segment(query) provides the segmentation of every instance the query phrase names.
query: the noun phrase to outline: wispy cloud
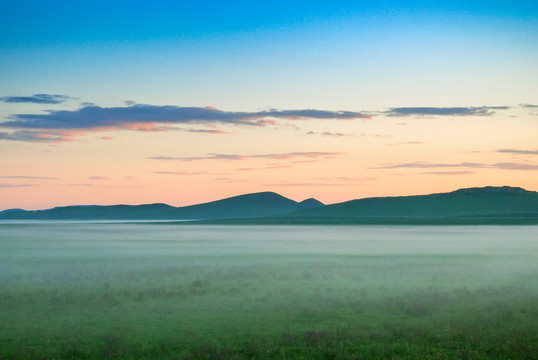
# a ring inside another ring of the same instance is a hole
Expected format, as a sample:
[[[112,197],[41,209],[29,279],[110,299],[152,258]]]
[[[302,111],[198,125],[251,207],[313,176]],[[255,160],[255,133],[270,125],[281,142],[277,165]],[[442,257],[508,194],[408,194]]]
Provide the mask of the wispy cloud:
[[[386,134],[380,134],[362,133],[359,135],[363,137],[378,138],[392,138],[395,136]]]
[[[262,168],[265,169],[275,169],[290,168],[293,166],[289,164],[281,164],[279,165],[269,165]]]
[[[171,130],[175,130],[188,132],[195,133],[214,134],[230,134],[231,132],[226,131],[222,130],[212,129],[195,129],[177,128],[171,128]]]
[[[385,113],[390,116],[413,116],[418,115],[425,116],[423,115],[438,116],[489,116],[495,114],[495,110],[506,110],[511,108],[507,106],[484,106],[480,107],[406,107],[392,108]]]
[[[183,157],[161,156],[150,157],[149,159],[155,160],[176,161],[186,161],[209,160],[246,160],[259,158],[272,159],[277,159],[282,160],[282,159],[305,158],[334,158],[344,153],[336,152],[292,152],[288,153],[257,154],[244,155],[236,154],[224,154],[210,153],[206,156],[192,157]]]
[[[296,160],[289,162],[292,163],[296,164],[307,163],[314,163],[322,161],[319,159],[306,159],[304,160]]]
[[[481,168],[485,167],[485,164],[468,162],[454,163],[449,164],[445,163],[435,163],[417,162],[413,162],[415,163],[410,163],[388,164],[377,167],[373,167],[372,169],[384,169],[407,168],[443,168],[464,167]]]
[[[5,132],[0,132],[0,140],[20,141],[31,142],[54,143],[62,142],[67,141],[72,141],[76,135],[70,131],[44,131],[24,130],[9,133]]]
[[[258,168],[248,168],[242,167],[244,168],[238,168],[234,170],[236,171],[255,171],[260,169]]]
[[[391,146],[408,145],[421,145],[426,143],[422,141],[406,141],[408,142],[403,142],[393,143],[387,144]]]
[[[326,182],[328,183],[322,182],[293,182],[289,183],[277,183],[263,184],[263,186],[274,187],[312,187],[333,186],[351,186],[360,185],[357,183],[342,183]]]
[[[228,177],[220,177],[218,178],[214,178],[213,181],[221,182],[234,183],[243,183],[247,182],[247,180]]]
[[[85,183],[72,183],[68,184],[64,184],[64,186],[73,187],[102,187],[104,186],[99,184]]]
[[[100,188],[119,189],[134,189],[145,188],[145,186],[139,185],[109,185],[90,183],[72,183],[70,184],[65,184],[62,186],[77,187],[93,187]]]
[[[109,180],[110,178],[103,176],[91,176],[87,178],[90,180],[96,180],[98,181]]]
[[[500,149],[496,152],[503,153],[515,154],[532,155],[538,155],[538,150],[529,150],[511,149]]]
[[[38,186],[40,185],[32,184],[5,184],[0,183],[0,188],[12,188],[27,187]]]
[[[374,177],[372,177],[354,178],[346,177],[319,177],[314,179],[319,180],[327,180],[341,182],[351,182],[368,181],[372,181],[378,179]]]
[[[184,176],[199,175],[204,174],[208,174],[208,172],[204,171],[193,172],[183,171],[153,171],[154,174],[165,175]]]
[[[183,176],[197,174],[202,174],[200,173],[192,173],[184,171],[179,172],[167,171],[153,171],[154,174],[165,175]]]
[[[237,171],[252,171],[269,170],[286,168],[290,168],[293,166],[290,164],[273,164],[269,165],[269,163],[267,166],[256,168],[248,167],[238,168],[234,170]]]
[[[432,171],[428,172],[423,172],[419,174],[436,175],[466,175],[473,174],[476,172],[472,171]]]
[[[475,169],[484,168],[490,168],[506,170],[538,170],[538,165],[525,163],[519,163],[503,162],[491,164],[481,163],[466,162],[456,163],[435,163],[417,162],[411,163],[389,164],[371,168],[372,169],[385,169],[408,168],[416,168],[420,169],[431,168],[471,168]]]
[[[519,163],[508,163],[504,162],[506,163],[498,163],[490,165],[489,167],[508,170],[538,170],[538,165],[533,164]]]
[[[11,176],[0,176],[0,178],[9,179],[21,179],[40,180],[58,180],[58,178],[50,177],[31,176],[15,175]]]
[[[336,132],[331,132],[327,131],[321,132],[310,131],[305,134],[307,135],[319,135],[329,137],[341,137],[354,136],[353,134]]]
[[[25,103],[46,104],[60,104],[72,98],[65,95],[41,94],[35,94],[31,96],[12,96],[0,97],[0,101],[7,103]]]

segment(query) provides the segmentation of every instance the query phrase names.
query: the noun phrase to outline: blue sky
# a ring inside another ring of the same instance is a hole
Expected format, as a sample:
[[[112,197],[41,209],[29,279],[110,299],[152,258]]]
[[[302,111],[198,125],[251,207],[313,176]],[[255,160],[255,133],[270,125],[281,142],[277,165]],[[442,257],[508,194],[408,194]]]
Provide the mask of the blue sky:
[[[442,2],[420,1],[330,1],[276,1],[264,2],[242,1],[161,1],[154,4],[146,1],[101,1],[83,2],[61,1],[31,1],[9,2],[2,3],[2,23],[7,33],[3,32],[2,43],[19,45],[31,42],[38,44],[78,43],[118,41],[177,40],[199,40],[209,37],[225,37],[257,31],[275,31],[305,28],[316,31],[320,24],[341,24],[358,21],[390,27],[398,27],[406,23],[416,23],[420,26],[438,24],[457,25],[473,28],[480,22],[502,23],[531,28],[536,25],[537,5],[532,1],[450,1]]]
[[[265,106],[294,106],[289,100],[290,93],[304,106],[320,103],[335,109],[357,97],[358,106],[404,106],[406,101],[415,101],[432,91],[407,91],[419,83],[423,89],[434,86],[439,89],[439,97],[456,96],[458,90],[463,98],[476,97],[476,101],[487,101],[487,96],[476,95],[504,83],[514,91],[524,87],[537,59],[538,7],[535,2],[432,2],[294,1],[251,2],[191,1],[150,3],[141,1],[113,2],[28,1],[2,3],[0,45],[4,96],[33,92],[69,92],[88,101],[111,101],[110,106],[122,97],[138,101],[164,104],[183,99],[190,105],[212,105],[254,109]],[[501,96],[498,91],[490,96],[494,102]],[[338,96],[331,95],[337,88],[344,89]],[[370,88],[370,92],[358,91],[357,87]],[[393,103],[400,96],[405,96],[402,103]],[[266,101],[256,101],[255,97],[270,98]],[[387,91],[388,100],[382,98],[383,91]],[[467,92],[463,85],[473,83]],[[322,86],[326,91],[315,91]]]

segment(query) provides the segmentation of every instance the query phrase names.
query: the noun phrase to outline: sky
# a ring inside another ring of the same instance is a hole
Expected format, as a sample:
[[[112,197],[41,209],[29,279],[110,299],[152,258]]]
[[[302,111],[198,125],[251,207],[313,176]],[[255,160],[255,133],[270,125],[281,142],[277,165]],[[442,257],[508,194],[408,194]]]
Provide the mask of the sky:
[[[538,3],[534,1],[279,1],[199,1],[46,1],[0,1],[0,210],[13,208],[38,209],[77,204],[135,204],[163,202],[175,206],[184,206],[252,192],[273,191],[297,201],[313,197],[327,204],[374,196],[399,196],[453,191],[459,188],[508,185],[538,191]]]

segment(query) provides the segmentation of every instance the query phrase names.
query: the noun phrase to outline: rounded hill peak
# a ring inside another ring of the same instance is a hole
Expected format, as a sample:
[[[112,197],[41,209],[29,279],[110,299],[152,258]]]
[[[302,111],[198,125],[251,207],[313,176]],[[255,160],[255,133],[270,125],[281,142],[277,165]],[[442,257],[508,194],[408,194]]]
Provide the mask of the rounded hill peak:
[[[493,193],[497,194],[502,193],[527,193],[528,191],[520,187],[502,186],[498,187],[492,186],[487,186],[485,187],[481,187],[467,188],[461,189],[454,191],[454,193],[475,194],[484,194]]]

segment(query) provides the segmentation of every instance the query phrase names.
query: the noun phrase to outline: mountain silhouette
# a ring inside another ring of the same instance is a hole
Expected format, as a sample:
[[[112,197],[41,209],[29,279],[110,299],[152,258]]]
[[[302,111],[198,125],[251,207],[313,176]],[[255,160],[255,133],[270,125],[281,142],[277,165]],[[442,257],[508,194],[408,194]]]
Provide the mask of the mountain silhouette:
[[[102,206],[96,205],[80,205],[60,207],[45,210],[27,211],[19,209],[11,209],[0,212],[0,219],[25,220],[203,220],[260,217],[281,214],[324,205],[315,199],[308,199],[300,203],[273,192],[260,192],[231,197],[206,203],[182,207],[175,207],[165,204],[125,205]]]
[[[179,208],[178,213],[181,219],[224,219],[243,218],[260,217],[281,214],[323,205],[322,203],[314,199],[304,201],[300,203],[273,192],[262,192],[242,195],[206,203]]]
[[[490,219],[494,222],[504,219],[510,220],[527,219],[538,222],[538,192],[528,191],[521,188],[504,186],[460,189],[452,192],[423,195],[392,197],[378,197],[353,200],[331,205],[298,211],[280,216],[280,221],[275,217],[274,222],[313,222],[340,222],[344,223],[363,222],[385,222],[404,223],[408,221],[429,221],[442,220],[446,222],[451,219],[455,221],[465,219],[471,220]]]
[[[497,223],[538,223],[538,192],[528,191],[521,188],[504,186],[460,189],[453,192],[410,196],[364,198],[325,206],[319,201],[312,198],[297,202],[273,192],[263,192],[240,195],[206,203],[182,207],[175,207],[165,204],[125,205],[100,206],[96,205],[83,205],[60,207],[45,210],[27,211],[19,209],[11,209],[0,212],[0,220],[184,220],[226,223],[269,224],[357,224],[365,223],[380,224],[404,224]]]

